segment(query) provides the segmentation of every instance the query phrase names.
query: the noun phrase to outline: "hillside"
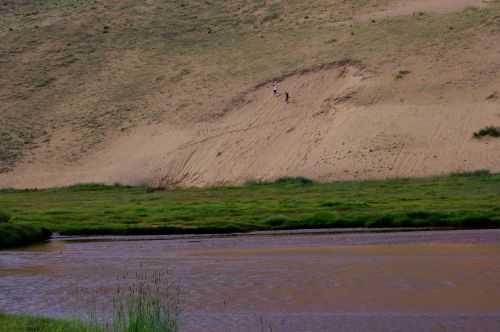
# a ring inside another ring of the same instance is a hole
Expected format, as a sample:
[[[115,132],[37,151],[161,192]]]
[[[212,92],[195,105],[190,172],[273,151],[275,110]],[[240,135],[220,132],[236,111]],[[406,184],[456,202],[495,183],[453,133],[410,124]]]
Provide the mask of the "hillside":
[[[132,0],[0,0],[0,187],[51,187],[86,182],[145,184],[157,186],[198,186],[241,183],[250,179],[270,179],[288,175],[300,175],[322,180],[378,178],[431,175],[480,169],[500,171],[500,140],[493,138],[473,139],[473,133],[487,126],[500,126],[500,2],[479,0],[378,0],[252,1],[192,0],[188,1]],[[272,81],[280,81],[279,91],[290,91],[290,103],[272,95]]]

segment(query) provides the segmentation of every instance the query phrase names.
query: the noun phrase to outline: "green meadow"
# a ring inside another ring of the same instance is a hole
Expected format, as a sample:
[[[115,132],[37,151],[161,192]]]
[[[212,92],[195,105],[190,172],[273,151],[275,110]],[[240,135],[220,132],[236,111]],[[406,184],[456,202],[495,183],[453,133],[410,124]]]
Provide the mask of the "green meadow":
[[[386,180],[382,181],[347,181],[328,183],[316,183],[304,178],[284,178],[271,183],[249,183],[243,186],[198,189],[194,188],[165,191],[142,187],[110,186],[91,184],[44,190],[0,190],[0,207],[12,216],[9,225],[35,225],[66,235],[219,233],[310,228],[381,227],[430,227],[487,228],[500,226],[500,174],[490,174],[486,171],[440,177]]]

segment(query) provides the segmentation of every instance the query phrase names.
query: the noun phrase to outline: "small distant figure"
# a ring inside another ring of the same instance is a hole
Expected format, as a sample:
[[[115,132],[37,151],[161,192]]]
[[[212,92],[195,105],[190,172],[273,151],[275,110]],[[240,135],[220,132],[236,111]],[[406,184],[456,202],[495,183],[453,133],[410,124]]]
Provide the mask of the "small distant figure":
[[[273,94],[274,96],[278,96],[279,95],[278,92],[278,83],[275,81],[273,84]]]
[[[285,101],[288,105],[289,101],[289,95],[288,91],[285,91]]]

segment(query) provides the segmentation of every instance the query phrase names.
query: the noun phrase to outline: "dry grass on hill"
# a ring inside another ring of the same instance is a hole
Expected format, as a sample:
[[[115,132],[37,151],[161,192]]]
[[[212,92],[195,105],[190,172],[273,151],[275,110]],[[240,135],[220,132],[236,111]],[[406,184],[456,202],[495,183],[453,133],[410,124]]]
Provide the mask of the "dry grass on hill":
[[[414,1],[410,0],[304,1],[198,1],[120,0],[82,1],[75,0],[25,1],[2,0],[0,7],[0,162],[0,186],[41,187],[93,181],[155,184],[204,185],[241,182],[251,178],[271,178],[287,175],[304,175],[320,179],[359,178],[424,175],[482,168],[500,170],[499,140],[473,141],[471,135],[482,127],[500,125],[497,98],[486,98],[500,90],[499,73],[500,6],[497,1],[465,0]],[[347,58],[362,65],[288,77],[281,86],[290,86],[293,99],[302,101],[292,104],[289,114],[277,100],[267,100],[269,86],[259,83]],[[336,79],[345,68],[348,78]],[[232,103],[241,96],[248,104]],[[328,104],[340,97],[343,105]]]

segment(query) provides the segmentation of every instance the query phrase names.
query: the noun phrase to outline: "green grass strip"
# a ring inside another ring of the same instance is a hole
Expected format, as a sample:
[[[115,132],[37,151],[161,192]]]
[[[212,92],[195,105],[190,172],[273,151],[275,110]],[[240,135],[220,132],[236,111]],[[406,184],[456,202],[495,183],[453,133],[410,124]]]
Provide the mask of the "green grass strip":
[[[106,186],[93,184],[45,190],[0,190],[0,204],[12,217],[10,225],[35,225],[64,234],[155,234],[220,233],[307,228],[378,227],[437,227],[488,228],[500,226],[500,174],[490,174],[484,170],[479,172],[427,178],[397,179],[378,181],[347,181],[328,183],[316,183],[304,178],[285,178],[271,183],[253,182],[243,186],[199,189],[194,188],[165,191],[142,187]]]

